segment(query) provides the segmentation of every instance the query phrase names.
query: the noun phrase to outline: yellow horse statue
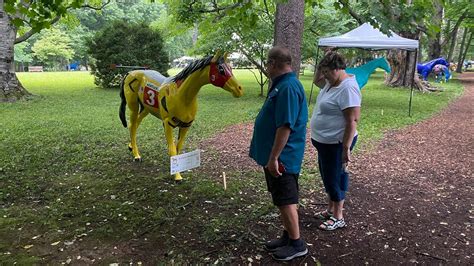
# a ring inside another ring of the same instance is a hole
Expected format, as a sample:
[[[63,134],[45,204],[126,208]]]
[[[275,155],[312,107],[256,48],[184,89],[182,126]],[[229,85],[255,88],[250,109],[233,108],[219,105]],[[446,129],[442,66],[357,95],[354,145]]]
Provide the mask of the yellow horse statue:
[[[227,52],[222,57],[218,51],[214,56],[210,56],[191,63],[174,77],[166,78],[157,71],[149,70],[135,70],[127,73],[121,84],[121,103],[119,113],[123,126],[127,128],[127,121],[125,117],[126,105],[130,111],[130,142],[128,146],[132,153],[135,161],[142,161],[137,145],[136,139],[137,129],[143,119],[150,113],[163,121],[164,130],[168,147],[169,157],[179,154],[183,146],[186,134],[195,118],[197,110],[197,95],[201,87],[210,83],[232,93],[234,97],[240,97],[243,93],[242,87],[232,74],[232,69],[227,63]],[[177,145],[174,140],[173,131],[177,126],[179,129]],[[181,181],[182,177],[178,172],[175,176],[175,181]]]

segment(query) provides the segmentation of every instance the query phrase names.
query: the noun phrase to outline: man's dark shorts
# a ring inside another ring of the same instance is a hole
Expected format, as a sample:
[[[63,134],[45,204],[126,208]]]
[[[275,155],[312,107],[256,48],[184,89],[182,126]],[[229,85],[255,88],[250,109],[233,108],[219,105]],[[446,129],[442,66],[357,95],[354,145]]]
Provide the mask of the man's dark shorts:
[[[268,190],[271,194],[274,205],[278,206],[282,206],[294,204],[298,204],[299,200],[299,189],[298,180],[299,174],[294,174],[284,173],[278,177],[273,177],[266,168],[264,168],[265,176]]]

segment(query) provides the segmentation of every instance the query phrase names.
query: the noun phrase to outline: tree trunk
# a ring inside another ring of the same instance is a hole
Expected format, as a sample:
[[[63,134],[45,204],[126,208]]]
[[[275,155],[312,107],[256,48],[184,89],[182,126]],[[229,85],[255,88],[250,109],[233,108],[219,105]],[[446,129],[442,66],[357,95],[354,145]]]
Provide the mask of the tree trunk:
[[[282,46],[288,48],[292,56],[292,69],[298,76],[299,74],[301,59],[301,46],[304,23],[304,9],[305,5],[304,0],[289,0],[285,3],[279,3],[276,10],[274,32],[274,45]]]
[[[470,47],[473,36],[473,33],[472,30],[466,46],[465,47],[462,58],[463,63],[464,62],[466,58],[467,53]]]
[[[424,61],[423,60],[423,55],[422,51],[423,49],[419,48],[421,49],[418,49],[417,61],[420,62]],[[425,39],[426,37],[427,36],[422,33],[420,33],[419,38],[419,44],[421,44]]]
[[[3,10],[3,4],[0,7],[0,79],[0,102],[13,102],[31,95],[28,91],[25,90],[17,78],[15,73],[14,54],[14,45],[16,34],[16,29],[11,22],[11,18]]]
[[[428,52],[429,60],[435,59],[440,57],[441,55],[441,30],[436,33],[434,37],[429,38],[429,45]],[[434,25],[439,27],[441,29],[442,26],[443,10],[444,12],[443,5],[439,2],[441,1],[437,0],[432,4],[434,4],[436,12],[432,18],[432,21]]]
[[[387,58],[391,66],[392,70],[389,76],[387,77],[386,84],[390,86],[397,87],[409,87],[413,84],[411,78],[413,74],[413,68],[416,61],[414,57],[415,56],[415,52],[404,51],[400,50],[390,50],[388,53]]]
[[[386,78],[385,82],[388,86],[397,87],[410,87],[412,86],[416,89],[422,91],[430,91],[432,90],[427,84],[420,81],[418,76],[416,72],[416,67],[417,60],[415,51],[410,51],[394,50],[394,49],[389,51],[387,55],[387,59],[389,62],[392,69],[391,73]],[[414,33],[401,32],[399,35],[406,38],[415,39],[419,33],[413,34]]]
[[[457,26],[454,30],[450,45],[448,55],[448,62],[454,61],[453,60],[453,55],[454,49],[456,45],[457,36],[458,30],[458,29]]]
[[[456,72],[458,73],[462,73],[463,61],[463,56],[464,46],[465,44],[468,31],[468,29],[466,28],[464,28],[464,31],[461,43],[461,47],[459,52],[457,68],[456,67]]]

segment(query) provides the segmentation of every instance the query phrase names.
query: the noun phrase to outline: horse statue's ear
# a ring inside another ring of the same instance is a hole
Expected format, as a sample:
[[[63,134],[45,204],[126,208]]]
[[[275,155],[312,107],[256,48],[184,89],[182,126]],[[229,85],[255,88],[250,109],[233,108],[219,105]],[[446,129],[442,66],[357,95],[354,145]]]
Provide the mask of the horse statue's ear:
[[[227,57],[228,59],[229,52],[225,52],[223,56],[225,62],[228,62]]]
[[[211,61],[212,62],[214,63],[218,61],[217,60],[219,59],[221,53],[220,50],[217,50],[214,56]]]

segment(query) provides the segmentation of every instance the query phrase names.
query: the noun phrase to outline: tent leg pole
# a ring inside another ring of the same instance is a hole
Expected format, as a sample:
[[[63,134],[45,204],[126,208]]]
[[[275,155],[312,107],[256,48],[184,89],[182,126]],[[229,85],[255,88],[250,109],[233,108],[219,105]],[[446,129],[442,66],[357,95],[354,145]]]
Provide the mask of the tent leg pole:
[[[316,69],[319,55],[319,45],[317,49],[317,53],[316,55],[314,68],[313,77],[313,81],[316,73]],[[309,96],[308,107],[311,103],[312,96],[313,90],[314,84],[315,83],[311,82],[312,86],[311,84],[310,98]]]
[[[412,101],[413,95],[413,91],[415,75],[416,69],[417,59],[418,49],[416,49],[415,52],[415,59],[413,72],[412,76],[411,85],[409,105],[409,117],[411,117]]]

